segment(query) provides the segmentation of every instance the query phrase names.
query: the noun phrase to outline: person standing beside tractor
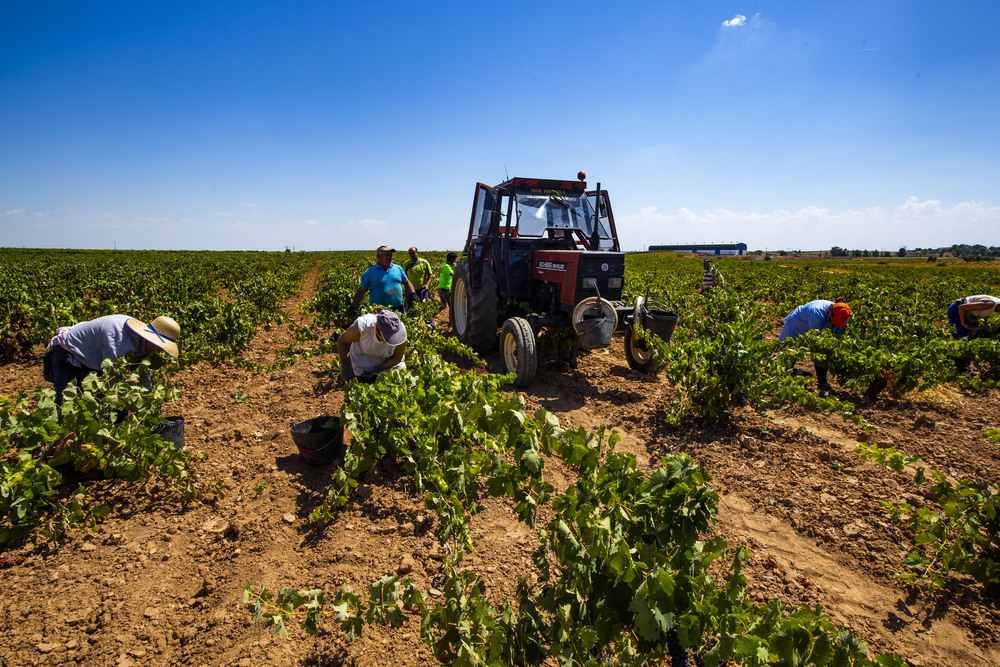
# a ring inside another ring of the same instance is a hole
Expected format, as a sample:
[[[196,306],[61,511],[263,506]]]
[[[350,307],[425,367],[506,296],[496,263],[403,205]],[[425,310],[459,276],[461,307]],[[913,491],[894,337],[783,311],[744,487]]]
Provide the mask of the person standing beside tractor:
[[[404,354],[408,332],[397,314],[389,310],[379,310],[378,312],[365,314],[357,318],[337,340],[337,348],[341,365],[341,377],[345,382],[355,378],[371,383],[381,371],[405,368]]]
[[[845,331],[851,315],[851,309],[844,299],[838,298],[835,302],[824,300],[815,300],[796,307],[785,319],[784,325],[779,337],[779,343],[783,343],[787,339],[795,339],[810,330],[821,330],[829,328],[834,334],[839,336]],[[814,361],[818,387],[822,391],[830,391],[832,387],[828,383],[828,366],[818,361]]]
[[[697,291],[703,294],[708,292],[713,287],[717,285],[721,285],[725,283],[724,276],[714,267],[711,258],[706,258],[702,261],[704,270],[702,287]]]
[[[442,304],[451,307],[452,282],[455,263],[457,259],[457,253],[453,252],[447,252],[446,261],[442,266],[438,286],[438,295]]]
[[[410,247],[408,253],[410,260],[403,267],[407,277],[416,290],[414,294],[410,295],[407,305],[407,310],[411,307],[414,300],[423,301],[430,297],[429,288],[433,274],[430,264],[427,260],[419,258],[419,254],[416,247]]]
[[[349,319],[353,319],[365,293],[370,291],[369,300],[371,305],[380,305],[401,313],[405,313],[404,300],[404,293],[408,296],[415,291],[402,267],[392,262],[392,257],[395,250],[389,245],[380,245],[376,251],[376,263],[362,274],[359,287],[346,314]]]
[[[987,325],[979,322],[988,318],[1000,308],[1000,299],[989,295],[975,295],[956,300],[947,310],[948,321],[956,328],[952,333],[953,339],[958,340],[983,330]],[[971,366],[972,360],[970,356],[963,355],[954,358],[958,372],[966,375],[972,372]]]
[[[56,393],[56,403],[62,405],[62,393],[72,381],[82,382],[91,372],[100,374],[103,360],[113,360],[125,357],[132,361],[139,361],[154,353],[162,351],[175,360],[179,357],[179,349],[177,343],[180,333],[180,327],[171,317],[159,316],[149,324],[125,315],[108,315],[74,325],[59,328],[48,344],[43,360],[43,378],[52,383]],[[141,377],[140,381],[145,388],[152,389],[148,374]]]

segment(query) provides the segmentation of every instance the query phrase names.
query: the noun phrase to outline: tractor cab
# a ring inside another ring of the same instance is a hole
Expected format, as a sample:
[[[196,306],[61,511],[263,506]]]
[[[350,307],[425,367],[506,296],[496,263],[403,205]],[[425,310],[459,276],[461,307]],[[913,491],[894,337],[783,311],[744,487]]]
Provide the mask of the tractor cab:
[[[621,303],[625,269],[624,254],[621,250],[607,191],[599,186],[589,191],[582,171],[576,181],[513,178],[493,187],[477,183],[463,258],[456,264],[451,312],[452,325],[460,341],[482,352],[496,344],[498,330],[506,369],[517,374],[516,386],[526,387],[534,377],[536,365],[535,338],[542,329],[573,328],[582,348],[607,347],[615,330],[626,329],[626,355],[631,367],[645,371],[652,368],[652,360],[636,338],[631,326],[640,307]]]
[[[480,287],[484,267],[491,267],[496,274],[501,300],[528,304],[531,311],[543,319],[541,326],[551,325],[545,318],[569,316],[581,298],[591,295],[620,302],[624,273],[624,255],[620,249],[607,191],[587,190],[585,182],[514,178],[494,187],[477,184],[467,246],[473,286]]]

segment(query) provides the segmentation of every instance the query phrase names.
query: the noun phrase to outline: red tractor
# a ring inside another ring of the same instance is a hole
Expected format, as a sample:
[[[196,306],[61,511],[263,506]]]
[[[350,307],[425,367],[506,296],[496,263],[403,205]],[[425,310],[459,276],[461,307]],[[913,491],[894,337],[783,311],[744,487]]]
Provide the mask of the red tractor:
[[[608,346],[614,331],[624,329],[626,359],[633,370],[652,371],[656,362],[634,333],[633,323],[640,323],[668,342],[678,316],[660,309],[649,310],[641,297],[632,307],[621,303],[625,266],[606,190],[588,190],[581,171],[577,181],[513,178],[493,187],[477,183],[468,235],[462,258],[458,261],[454,275],[451,323],[460,341],[483,353],[492,348],[500,331],[500,352],[507,371],[516,375],[515,385],[524,388],[532,382],[537,368],[536,335],[543,329],[572,327],[584,348]]]

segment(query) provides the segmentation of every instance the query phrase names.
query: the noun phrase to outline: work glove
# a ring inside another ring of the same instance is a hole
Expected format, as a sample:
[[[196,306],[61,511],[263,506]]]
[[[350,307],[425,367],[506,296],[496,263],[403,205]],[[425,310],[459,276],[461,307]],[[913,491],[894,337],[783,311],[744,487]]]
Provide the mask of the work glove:
[[[350,380],[354,377],[352,369],[349,363],[341,364],[341,371],[340,375],[342,380],[346,382]]]
[[[356,309],[352,307],[347,310],[345,314],[346,319],[350,322],[353,322],[357,317],[357,313]]]
[[[382,371],[381,366],[374,366],[369,368],[365,369],[359,377],[361,381],[368,383],[374,382],[378,375]]]

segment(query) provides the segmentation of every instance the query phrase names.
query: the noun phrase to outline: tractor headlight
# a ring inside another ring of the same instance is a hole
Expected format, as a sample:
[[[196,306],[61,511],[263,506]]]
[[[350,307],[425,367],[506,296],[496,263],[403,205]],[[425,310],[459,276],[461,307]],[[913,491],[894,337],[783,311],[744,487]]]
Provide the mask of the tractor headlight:
[[[608,283],[608,287],[611,289],[617,289],[621,288],[623,283],[622,278],[613,277],[615,278],[609,278]]]
[[[596,289],[597,285],[596,278],[592,277],[588,277],[583,279],[583,288],[588,289]]]

